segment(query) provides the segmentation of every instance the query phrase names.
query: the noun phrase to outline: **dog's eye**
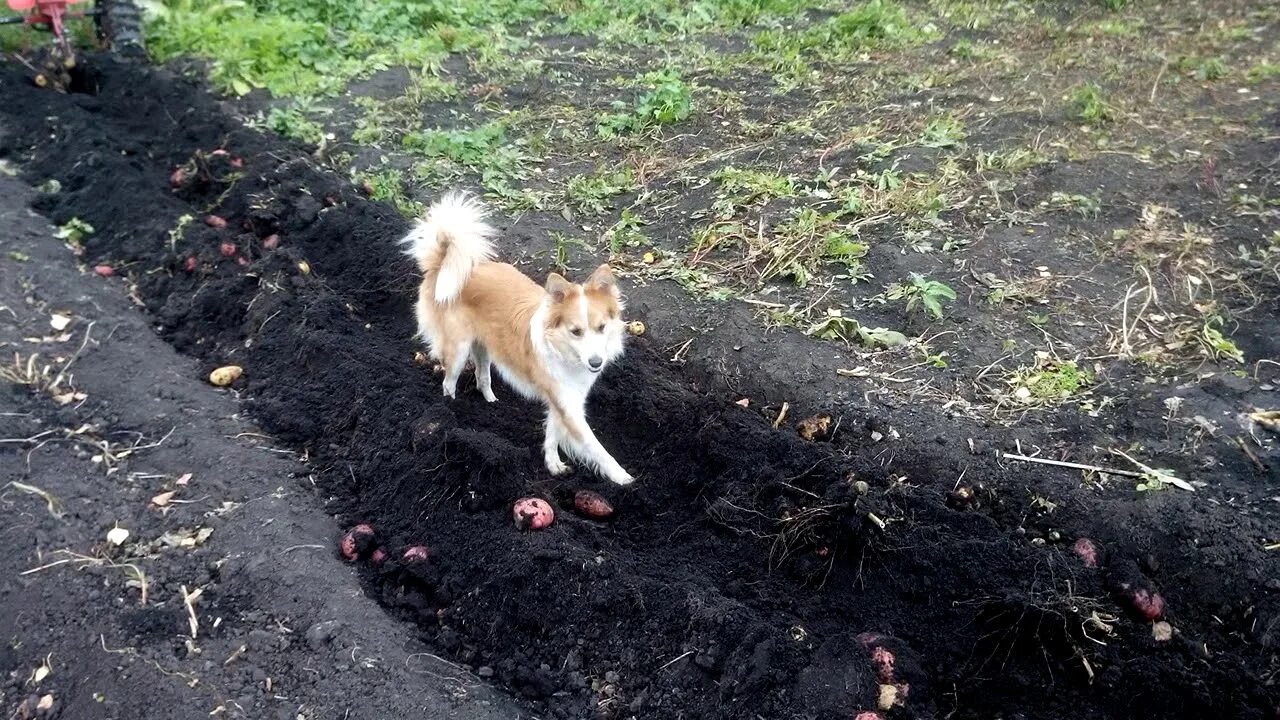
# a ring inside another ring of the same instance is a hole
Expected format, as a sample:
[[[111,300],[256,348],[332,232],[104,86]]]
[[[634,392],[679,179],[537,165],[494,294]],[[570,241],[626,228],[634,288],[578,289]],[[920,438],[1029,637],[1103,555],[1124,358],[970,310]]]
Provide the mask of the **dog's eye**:
[[[605,324],[601,324],[596,328],[597,332],[601,333],[605,333],[606,326]]]
[[[571,327],[570,330],[571,334],[576,337],[580,337],[584,334],[582,328],[578,327]]]

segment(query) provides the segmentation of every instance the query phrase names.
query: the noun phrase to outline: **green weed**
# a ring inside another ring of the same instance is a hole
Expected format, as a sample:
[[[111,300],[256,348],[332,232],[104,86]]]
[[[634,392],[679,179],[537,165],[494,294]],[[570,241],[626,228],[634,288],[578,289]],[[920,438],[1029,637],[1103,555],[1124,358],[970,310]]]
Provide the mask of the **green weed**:
[[[643,76],[639,81],[649,89],[639,96],[631,106],[621,100],[613,103],[614,113],[602,117],[596,126],[600,135],[607,138],[625,134],[642,132],[660,126],[682,121],[690,115],[692,107],[692,91],[675,70],[664,70]]]
[[[564,193],[566,205],[581,215],[598,215],[604,213],[609,206],[609,199],[637,188],[634,174],[628,167],[620,170],[603,169],[593,173],[574,176],[568,180]]]
[[[322,144],[325,138],[324,128],[318,123],[308,118],[300,104],[295,104],[285,108],[277,107],[270,110],[265,119],[265,125],[273,131],[281,135],[313,146]]]
[[[412,218],[420,216],[424,209],[422,204],[409,198],[405,192],[401,173],[394,169],[389,168],[378,172],[357,172],[354,178],[357,183],[363,186],[371,198],[392,204],[402,216]]]
[[[66,222],[59,226],[55,234],[56,237],[65,241],[74,246],[82,244],[83,240],[95,232],[93,226],[77,217],[73,217]]]
[[[1114,112],[1105,101],[1101,89],[1095,83],[1083,83],[1072,90],[1069,96],[1069,100],[1076,118],[1088,124],[1099,124],[1113,119]]]
[[[904,301],[908,315],[921,306],[934,320],[940,320],[944,315],[943,303],[956,300],[957,296],[954,290],[944,283],[930,279],[913,272],[909,283],[895,283],[890,286],[885,297],[890,300]]]
[[[1070,399],[1084,390],[1093,383],[1093,376],[1072,360],[1058,360],[1043,352],[1037,352],[1035,364],[1018,368],[1007,375],[1004,382],[1012,388],[1012,398],[1021,405],[1041,406],[1054,405]]]

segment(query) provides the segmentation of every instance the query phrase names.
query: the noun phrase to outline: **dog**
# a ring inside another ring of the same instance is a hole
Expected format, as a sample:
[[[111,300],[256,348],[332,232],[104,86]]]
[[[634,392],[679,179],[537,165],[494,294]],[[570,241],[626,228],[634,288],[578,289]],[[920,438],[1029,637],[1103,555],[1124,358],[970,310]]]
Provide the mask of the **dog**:
[[[545,464],[551,475],[561,475],[570,469],[560,456],[560,449],[614,483],[626,485],[634,479],[605,449],[586,422],[586,398],[603,370],[624,353],[623,298],[609,264],[599,265],[581,285],[551,273],[542,287],[511,265],[496,261],[492,241],[497,232],[487,221],[488,211],[476,198],[457,192],[445,195],[431,206],[402,241],[423,275],[415,310],[419,336],[428,344],[431,357],[444,367],[443,394],[454,399],[458,380],[468,360],[474,364],[477,389],[488,402],[496,402],[490,371],[494,366],[510,386],[526,398],[542,402],[547,408],[543,452]]]

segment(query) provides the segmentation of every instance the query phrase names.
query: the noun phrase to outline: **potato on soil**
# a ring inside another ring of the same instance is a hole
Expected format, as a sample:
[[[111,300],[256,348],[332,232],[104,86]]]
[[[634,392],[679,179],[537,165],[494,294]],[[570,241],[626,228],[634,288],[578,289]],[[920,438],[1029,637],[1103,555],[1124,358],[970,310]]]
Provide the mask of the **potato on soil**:
[[[402,559],[405,563],[424,562],[428,560],[429,556],[429,550],[425,546],[419,545],[416,545],[406,548],[402,555]]]
[[[227,220],[221,216],[209,214],[204,219],[205,224],[216,229],[223,229],[227,227]]]
[[[385,561],[387,556],[385,550],[378,548],[373,551],[369,559],[376,565],[380,565]]]
[[[93,268],[95,274],[101,277],[110,277],[114,275],[114,269],[111,265],[98,265]]]
[[[228,386],[243,375],[243,367],[236,365],[227,365],[212,370],[208,378],[210,383],[216,386],[223,387]]]
[[[644,323],[640,321],[632,321],[626,324],[626,328],[628,333],[633,336],[639,336],[644,334],[646,330],[646,327]]]
[[[892,683],[894,676],[894,669],[895,657],[893,653],[885,647],[879,646],[874,646],[870,652],[872,664],[881,683]]]
[[[614,510],[611,504],[602,496],[594,491],[586,490],[578,490],[574,496],[574,508],[580,514],[595,519],[605,519],[611,516]]]
[[[1163,615],[1165,607],[1164,599],[1159,593],[1143,588],[1134,588],[1128,598],[1131,606],[1147,620],[1156,620]]]
[[[1096,542],[1089,538],[1085,537],[1080,537],[1072,546],[1072,551],[1083,563],[1087,568],[1095,568],[1099,566],[1100,548]]]
[[[235,243],[229,241],[225,241],[219,244],[219,252],[224,257],[232,257],[236,255],[237,249]]]
[[[862,711],[855,715],[853,720],[883,720],[883,716],[879,712],[871,711]]]
[[[183,267],[187,273],[194,272],[198,266],[198,259],[194,256],[189,256],[184,261]]]
[[[280,238],[278,234],[274,234],[269,235],[262,240],[263,249],[272,250],[278,247]]]
[[[351,528],[340,540],[339,547],[342,556],[349,561],[355,561],[362,555],[368,552],[373,544],[375,532],[369,524],[360,524]]]
[[[513,518],[518,529],[525,530],[540,530],[550,526],[554,521],[554,512],[550,504],[539,498],[522,498],[516,502],[513,508]]]
[[[820,413],[803,420],[797,424],[796,428],[799,435],[804,439],[810,441],[818,441],[827,439],[832,429],[833,419],[829,414]]]

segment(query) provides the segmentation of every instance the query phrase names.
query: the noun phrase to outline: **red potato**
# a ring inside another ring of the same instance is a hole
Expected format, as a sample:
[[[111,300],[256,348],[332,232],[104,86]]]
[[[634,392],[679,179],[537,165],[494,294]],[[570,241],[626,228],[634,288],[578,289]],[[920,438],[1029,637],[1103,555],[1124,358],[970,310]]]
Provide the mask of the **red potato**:
[[[1100,549],[1096,542],[1089,538],[1081,537],[1072,546],[1072,551],[1083,563],[1087,568],[1097,568],[1099,563]]]
[[[339,545],[342,556],[349,561],[355,561],[359,557],[361,544],[371,541],[374,535],[374,529],[369,524],[359,524],[350,529],[342,538]]]
[[[513,508],[513,515],[517,528],[524,530],[540,530],[550,526],[554,521],[554,512],[549,503],[539,498],[524,498],[517,501]]]
[[[880,682],[888,684],[893,682],[895,658],[894,654],[886,648],[879,646],[871,648],[871,661]]]
[[[387,556],[384,550],[380,548],[376,548],[370,556],[371,561],[376,565],[381,565],[385,561]]]
[[[580,490],[575,493],[574,500],[574,507],[577,512],[585,516],[595,519],[605,519],[611,516],[614,511],[613,507],[604,497],[597,493],[589,490]]]
[[[223,229],[227,227],[227,220],[221,216],[210,214],[205,217],[204,220],[205,224],[216,229]]]
[[[222,148],[218,148],[213,150],[209,152],[210,157],[215,157],[229,155],[228,151]]]
[[[220,242],[219,248],[220,254],[224,257],[232,257],[236,255],[237,249],[235,243],[229,241]]]
[[[416,545],[408,548],[404,551],[402,557],[403,561],[407,563],[424,562],[428,560],[429,556],[429,549],[421,545]]]
[[[855,715],[853,720],[883,720],[883,716],[879,713],[874,711],[862,711]]]
[[[180,166],[171,173],[169,180],[172,187],[176,188],[182,185],[186,179],[186,170]]]
[[[108,265],[98,265],[93,268],[95,274],[101,277],[110,277],[114,275],[114,270],[112,266]]]
[[[279,234],[274,234],[269,235],[262,240],[263,249],[272,250],[279,246]]]
[[[185,259],[184,264],[184,270],[187,272],[193,272],[197,269],[198,263],[197,258],[193,256],[190,256]]]
[[[233,157],[229,162],[230,166],[234,168],[238,169],[243,167],[244,163],[243,159],[239,157]]]
[[[236,262],[239,266],[246,267],[250,264],[248,259],[243,256],[236,257]]]
[[[1129,600],[1132,606],[1145,618],[1149,620],[1156,620],[1164,614],[1165,604],[1163,597],[1157,592],[1141,588],[1136,588],[1129,595]]]

